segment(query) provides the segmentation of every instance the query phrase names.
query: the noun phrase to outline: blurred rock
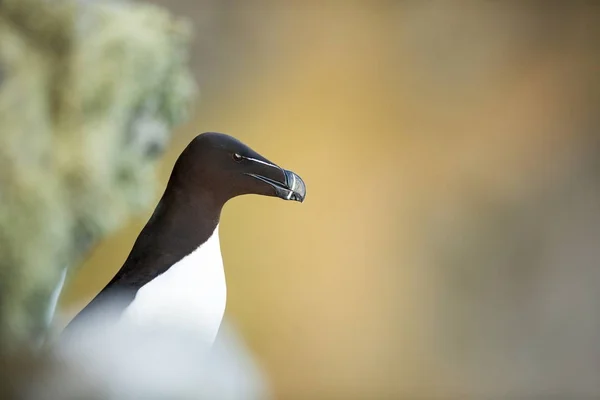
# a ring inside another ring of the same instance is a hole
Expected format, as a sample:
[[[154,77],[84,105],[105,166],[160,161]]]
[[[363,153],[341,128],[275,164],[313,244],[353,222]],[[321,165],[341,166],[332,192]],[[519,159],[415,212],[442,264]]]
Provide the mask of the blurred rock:
[[[0,2],[0,130],[0,342],[3,349],[30,339],[38,339],[47,327],[48,303],[64,269],[75,266],[98,239],[117,228],[133,213],[149,206],[154,197],[154,163],[169,139],[171,127],[185,119],[196,90],[187,66],[188,27],[185,22],[174,18],[159,7],[122,2],[90,2],[27,0],[5,0]]]

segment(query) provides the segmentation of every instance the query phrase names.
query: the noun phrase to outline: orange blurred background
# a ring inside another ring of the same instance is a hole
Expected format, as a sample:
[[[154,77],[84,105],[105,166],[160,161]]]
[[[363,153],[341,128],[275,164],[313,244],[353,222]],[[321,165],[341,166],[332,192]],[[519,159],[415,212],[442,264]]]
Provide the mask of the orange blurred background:
[[[177,15],[187,16],[194,24],[193,66],[202,94],[192,121],[181,127],[162,163],[159,178],[165,184],[177,155],[197,133],[214,130],[234,135],[273,161],[300,174],[307,184],[307,200],[301,205],[258,197],[239,198],[227,205],[221,219],[221,240],[228,284],[227,318],[232,320],[267,373],[277,398],[399,398],[526,394],[600,394],[596,376],[600,365],[599,268],[600,202],[598,130],[600,7],[594,2],[512,2],[276,1],[156,0]],[[96,294],[120,267],[152,209],[100,244],[62,297],[63,310],[72,315]]]

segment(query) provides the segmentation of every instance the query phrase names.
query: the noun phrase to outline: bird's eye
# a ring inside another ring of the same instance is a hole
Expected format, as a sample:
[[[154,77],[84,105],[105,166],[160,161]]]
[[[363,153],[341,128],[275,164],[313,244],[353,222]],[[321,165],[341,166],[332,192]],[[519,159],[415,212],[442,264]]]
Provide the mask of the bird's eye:
[[[241,162],[243,158],[240,154],[236,153],[233,153],[232,157],[235,162]]]

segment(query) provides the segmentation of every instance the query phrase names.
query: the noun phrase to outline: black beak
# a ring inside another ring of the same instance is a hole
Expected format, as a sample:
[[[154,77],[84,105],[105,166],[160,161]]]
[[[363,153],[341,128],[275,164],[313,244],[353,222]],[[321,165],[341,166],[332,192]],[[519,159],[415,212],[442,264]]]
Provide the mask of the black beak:
[[[304,181],[296,174],[290,170],[281,169],[284,176],[284,182],[280,182],[270,178],[260,175],[251,173],[247,173],[247,175],[251,176],[268,184],[275,190],[275,195],[285,200],[292,200],[302,202],[304,201],[306,194],[306,189]]]

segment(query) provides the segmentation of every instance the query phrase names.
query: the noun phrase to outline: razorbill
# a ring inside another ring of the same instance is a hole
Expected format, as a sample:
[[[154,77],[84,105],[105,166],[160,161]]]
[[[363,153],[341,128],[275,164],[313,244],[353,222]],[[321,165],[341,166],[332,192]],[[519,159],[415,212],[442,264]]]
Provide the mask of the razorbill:
[[[197,135],[181,154],[175,164],[163,195],[149,220],[139,235],[125,263],[109,283],[70,323],[67,330],[100,304],[118,295],[123,305],[120,319],[145,324],[179,326],[200,332],[210,344],[215,340],[226,307],[226,283],[218,236],[221,211],[227,201],[239,195],[255,194],[302,202],[306,194],[305,184],[298,175],[271,162],[235,138],[224,134],[210,132]]]

